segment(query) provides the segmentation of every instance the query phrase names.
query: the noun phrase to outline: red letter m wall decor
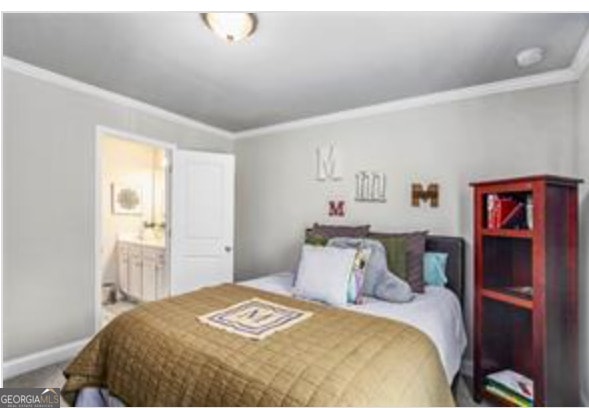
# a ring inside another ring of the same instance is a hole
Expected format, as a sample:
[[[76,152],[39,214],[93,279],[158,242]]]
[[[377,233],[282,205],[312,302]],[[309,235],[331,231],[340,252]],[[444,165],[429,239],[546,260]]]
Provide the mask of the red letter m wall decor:
[[[336,217],[344,217],[345,215],[345,202],[343,201],[329,201],[329,216]]]

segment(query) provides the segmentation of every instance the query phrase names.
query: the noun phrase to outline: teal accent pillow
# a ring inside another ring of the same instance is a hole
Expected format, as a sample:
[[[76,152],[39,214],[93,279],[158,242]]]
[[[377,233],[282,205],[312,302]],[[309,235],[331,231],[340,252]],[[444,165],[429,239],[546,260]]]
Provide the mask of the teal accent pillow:
[[[424,280],[426,285],[439,286],[445,286],[448,281],[446,274],[446,266],[448,257],[448,253],[434,252],[426,252],[424,255]]]

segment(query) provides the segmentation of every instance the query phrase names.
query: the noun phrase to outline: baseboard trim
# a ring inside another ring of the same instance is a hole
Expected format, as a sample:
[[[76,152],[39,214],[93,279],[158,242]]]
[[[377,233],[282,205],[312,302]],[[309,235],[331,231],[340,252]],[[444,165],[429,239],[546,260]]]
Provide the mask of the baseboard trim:
[[[73,357],[87,344],[91,337],[64,344],[56,347],[13,359],[3,362],[2,371],[4,380],[35,370],[39,368],[69,359]]]
[[[460,373],[465,376],[472,377],[474,376],[473,371],[474,366],[473,365],[473,360],[469,359],[464,359],[462,362],[460,369]]]

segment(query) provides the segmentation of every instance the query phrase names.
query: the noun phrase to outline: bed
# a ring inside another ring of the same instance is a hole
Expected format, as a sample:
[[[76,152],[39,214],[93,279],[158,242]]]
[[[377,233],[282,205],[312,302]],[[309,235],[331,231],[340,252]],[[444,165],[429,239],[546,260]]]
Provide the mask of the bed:
[[[458,370],[466,342],[461,307],[463,299],[463,242],[461,238],[429,236],[426,245],[428,250],[448,253],[448,288],[429,288],[409,304],[393,304],[368,298],[365,304],[337,308],[291,298],[292,275],[286,272],[240,283],[207,288],[162,301],[148,303],[118,317],[95,337],[65,370],[67,381],[61,393],[67,401],[78,406],[114,405],[155,406],[391,406],[454,405],[450,385]],[[198,323],[196,317],[253,297],[303,309],[314,315],[304,322],[261,341],[247,339]]]

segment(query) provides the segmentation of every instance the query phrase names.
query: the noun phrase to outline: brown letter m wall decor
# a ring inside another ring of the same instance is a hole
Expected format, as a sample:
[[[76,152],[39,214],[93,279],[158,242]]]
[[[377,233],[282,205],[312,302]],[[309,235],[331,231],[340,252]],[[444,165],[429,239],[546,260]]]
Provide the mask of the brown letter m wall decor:
[[[425,190],[422,185],[423,184],[415,183],[412,186],[412,206],[419,207],[421,201],[425,202],[429,201],[431,207],[439,207],[439,187],[437,183],[429,184]]]

